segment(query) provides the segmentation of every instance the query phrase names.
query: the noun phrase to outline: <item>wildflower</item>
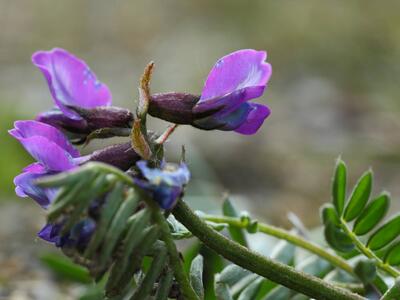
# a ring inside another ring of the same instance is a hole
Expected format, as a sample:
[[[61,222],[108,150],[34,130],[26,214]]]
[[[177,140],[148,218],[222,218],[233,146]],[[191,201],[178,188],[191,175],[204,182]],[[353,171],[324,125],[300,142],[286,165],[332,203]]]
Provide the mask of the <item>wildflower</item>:
[[[150,102],[149,113],[156,117],[179,124],[189,124],[195,127],[206,130],[214,130],[233,131],[247,135],[256,133],[270,113],[270,109],[264,105],[247,101],[262,96],[272,72],[271,65],[265,62],[267,52],[247,49],[234,52],[219,59],[210,72],[200,96],[181,93],[169,93],[153,95]]]
[[[53,224],[48,223],[39,231],[38,236],[42,239],[48,242],[53,243],[56,247],[69,248],[76,248],[81,251],[84,250],[96,228],[96,222],[90,218],[86,218],[74,225],[71,230],[66,234],[61,236],[62,225],[61,223]]]
[[[75,133],[89,133],[99,128],[112,127],[127,127],[132,120],[132,115],[128,110],[115,107],[110,107],[112,100],[111,92],[107,86],[98,80],[96,76],[84,61],[80,59],[63,49],[56,48],[49,51],[39,51],[33,54],[32,59],[33,64],[38,67],[43,74],[46,80],[56,108],[38,115],[37,120]]]
[[[73,168],[88,161],[98,161],[110,164],[123,170],[126,170],[134,164],[140,158],[131,147],[129,142],[110,146],[96,151],[91,154],[85,156],[81,156],[76,148],[71,144],[63,133],[56,128],[44,123],[31,120],[25,121],[15,121],[14,128],[8,132],[20,142],[31,156],[38,161],[30,165],[24,169],[22,174],[18,175],[14,180],[16,187],[16,195],[23,197],[31,197],[40,205],[45,208],[50,204],[55,195],[55,191],[51,189],[42,189],[33,183],[41,177],[68,170]]]
[[[34,184],[34,181],[43,176],[57,173],[68,170],[79,164],[82,159],[78,151],[59,130],[49,125],[36,121],[26,121],[16,121],[13,129],[8,132],[19,141],[30,155],[38,161],[30,165],[24,169],[22,174],[18,175],[14,180],[17,195],[23,197],[30,197],[43,207],[47,207],[50,203],[54,195],[54,190],[44,190]]]
[[[147,161],[141,160],[136,163],[136,164],[142,175],[143,179],[135,177],[135,182],[138,186],[151,193],[153,199],[164,209],[171,209],[181,195],[184,187],[188,182],[190,178],[190,173],[185,163],[178,165],[163,162],[160,168],[152,168],[147,165]]]

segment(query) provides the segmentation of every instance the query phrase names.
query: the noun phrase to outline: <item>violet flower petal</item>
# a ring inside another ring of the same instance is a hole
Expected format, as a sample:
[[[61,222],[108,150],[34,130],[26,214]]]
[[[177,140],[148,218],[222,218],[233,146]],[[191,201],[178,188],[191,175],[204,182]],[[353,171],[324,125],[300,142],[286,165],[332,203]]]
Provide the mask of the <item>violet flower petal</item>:
[[[219,59],[210,72],[208,76],[199,101],[197,106],[201,106],[202,103],[209,101],[213,99],[214,108],[223,105],[229,105],[233,109],[237,108],[242,103],[248,100],[261,96],[268,81],[271,75],[272,71],[271,65],[265,62],[267,55],[265,51],[258,51],[250,49],[244,49],[229,54]]]
[[[14,129],[9,131],[12,136],[19,140],[24,138],[37,137],[43,137],[48,140],[56,144],[60,147],[65,150],[73,157],[79,157],[79,152],[69,141],[63,133],[56,128],[50,125],[42,123],[38,121],[30,120],[25,121],[18,121],[14,122]]]
[[[251,110],[248,115],[245,122],[242,123],[239,127],[234,130],[237,132],[246,135],[250,135],[256,133],[258,130],[262,125],[265,119],[269,116],[271,112],[269,108],[266,106],[261,104],[253,103],[245,103],[251,106]]]
[[[20,197],[29,197],[36,201],[41,207],[46,208],[50,205],[55,196],[56,190],[54,189],[45,189],[38,187],[34,182],[47,174],[25,172],[19,175],[14,178],[14,183],[16,186],[15,190],[17,195]]]
[[[57,106],[71,119],[82,119],[79,115],[65,106],[67,105],[76,106],[86,108],[93,108],[99,106],[107,106],[111,104],[112,97],[110,91],[106,85],[97,80],[97,76],[93,73],[85,62],[63,49],[56,48],[49,51],[39,51],[34,53],[32,57],[33,64],[38,67],[43,74],[48,84],[52,96]]]

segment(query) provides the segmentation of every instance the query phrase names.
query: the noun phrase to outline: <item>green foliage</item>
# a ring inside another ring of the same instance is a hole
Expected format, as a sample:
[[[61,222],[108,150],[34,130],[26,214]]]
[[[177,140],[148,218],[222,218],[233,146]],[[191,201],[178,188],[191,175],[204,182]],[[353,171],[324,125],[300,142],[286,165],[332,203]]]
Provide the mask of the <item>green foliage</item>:
[[[244,230],[231,226],[228,226],[228,228],[231,238],[235,241],[242,245],[247,247],[247,243],[245,234]],[[223,203],[222,209],[223,213],[224,216],[233,217],[238,217],[239,215],[237,211],[227,196]]]
[[[332,200],[335,207],[339,215],[342,215],[343,210],[345,201],[346,193],[347,171],[347,169],[345,163],[339,158],[336,165],[335,172],[333,177],[332,192]]]
[[[335,170],[333,184],[332,193],[333,205],[323,205],[321,216],[325,227],[324,231],[326,240],[331,247],[337,251],[344,252],[352,252],[353,249],[357,249],[356,255],[360,254],[366,257],[367,261],[361,260],[355,268],[355,272],[364,283],[368,283],[374,280],[376,272],[375,269],[379,268],[394,277],[400,276],[400,272],[393,267],[400,263],[400,255],[397,254],[399,249],[398,244],[393,244],[394,240],[400,235],[400,215],[395,216],[379,227],[379,224],[385,216],[389,208],[390,202],[390,197],[388,193],[384,192],[369,202],[372,190],[373,179],[372,175],[372,171],[365,172],[360,178],[354,187],[352,193],[347,202],[337,195],[343,195],[342,191],[345,189],[345,166],[343,162],[339,161]],[[363,236],[369,234],[365,244],[365,239],[360,240],[359,236]],[[349,223],[354,220],[354,225]],[[343,216],[340,213],[344,210]]]
[[[93,282],[92,278],[90,277],[89,272],[85,268],[74,263],[69,259],[62,255],[57,254],[53,253],[43,254],[40,258],[41,262],[45,265],[58,276],[63,279],[70,280],[75,282],[84,283],[89,283]]]

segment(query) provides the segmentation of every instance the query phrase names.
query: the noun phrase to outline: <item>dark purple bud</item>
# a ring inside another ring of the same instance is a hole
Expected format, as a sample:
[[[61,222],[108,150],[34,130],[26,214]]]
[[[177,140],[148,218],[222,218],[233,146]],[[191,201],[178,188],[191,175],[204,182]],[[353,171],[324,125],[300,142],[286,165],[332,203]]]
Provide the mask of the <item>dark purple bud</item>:
[[[90,156],[88,160],[101,162],[112,165],[122,170],[127,170],[142,158],[132,149],[130,141],[126,143],[113,145],[112,145],[103,149],[95,151]]]
[[[174,123],[179,124],[193,124],[194,118],[192,111],[193,108],[199,100],[201,96],[184,93],[179,93],[171,92],[169,93],[165,93],[155,94],[151,96],[148,113],[152,116]]]
[[[107,106],[96,107],[91,109],[84,109],[86,108],[68,106],[69,110],[76,112],[81,117],[79,120],[75,120],[68,117],[60,110],[56,109],[38,115],[37,120],[62,129],[68,132],[79,134],[89,134],[97,129],[106,128],[126,128],[130,127],[133,120],[133,115],[129,110],[117,107]]]

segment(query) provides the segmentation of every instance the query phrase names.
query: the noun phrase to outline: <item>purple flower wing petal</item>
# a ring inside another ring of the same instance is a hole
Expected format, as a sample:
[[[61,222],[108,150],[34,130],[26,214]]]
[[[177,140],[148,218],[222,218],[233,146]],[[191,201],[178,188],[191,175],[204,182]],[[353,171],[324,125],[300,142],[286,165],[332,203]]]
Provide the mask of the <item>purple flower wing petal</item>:
[[[60,238],[59,234],[61,229],[61,225],[57,224],[52,224],[48,223],[37,233],[38,237],[48,242],[57,244],[59,242]]]
[[[222,95],[205,101],[199,102],[194,106],[193,111],[195,115],[205,114],[209,114],[210,112],[221,113],[225,114],[231,112],[235,110],[244,102],[250,99],[256,98],[262,95],[266,86],[252,86],[245,88],[239,89],[227,94]]]
[[[64,171],[73,168],[75,165],[73,159],[70,154],[58,145],[41,136],[35,136],[37,137],[25,138],[20,138],[19,140],[24,147],[30,154],[33,157],[44,166],[47,170],[56,171]]]
[[[30,197],[35,200],[38,204],[44,208],[47,208],[48,206],[54,198],[55,192],[54,194],[54,189],[43,189],[34,184],[35,180],[36,180],[45,175],[46,174],[38,174],[26,172],[19,175],[14,178],[14,183],[16,186],[16,194],[21,197]]]
[[[85,62],[65,50],[56,48],[49,51],[39,51],[33,54],[32,59],[33,64],[38,67],[43,74],[47,82],[53,98],[57,106],[69,117],[73,119],[80,119],[81,117],[67,107],[68,105],[86,108],[93,108],[99,106],[106,106],[111,104],[111,93],[106,85],[98,81],[96,75],[93,73]]]
[[[245,101],[261,96],[268,81],[271,75],[272,71],[271,65],[265,62],[266,56],[266,51],[258,51],[250,49],[245,49],[234,52],[219,59],[210,72],[208,76],[199,101],[198,105],[203,102],[216,98],[220,98],[224,96],[229,95],[237,91],[250,89],[249,92],[243,92],[242,97],[237,97],[229,96],[222,101],[225,102],[235,100],[232,105],[236,106]],[[259,88],[254,89],[255,86]]]
[[[16,121],[14,124],[14,129],[9,131],[12,136],[21,141],[21,139],[35,137],[42,137],[64,149],[73,157],[79,157],[79,152],[68,140],[63,133],[56,128],[47,124],[36,121],[30,120],[25,121]]]
[[[251,106],[247,103],[242,103],[236,110],[227,113],[223,111],[214,114],[208,117],[196,120],[194,123],[195,126],[205,130],[209,130],[216,129],[226,131],[230,131],[235,129],[245,122],[251,110]]]
[[[265,119],[269,116],[271,111],[270,110],[267,106],[255,103],[245,103],[248,104],[251,108],[251,110],[248,115],[245,121],[239,127],[234,130],[237,132],[246,135],[250,135],[256,133],[258,130],[262,125]]]

